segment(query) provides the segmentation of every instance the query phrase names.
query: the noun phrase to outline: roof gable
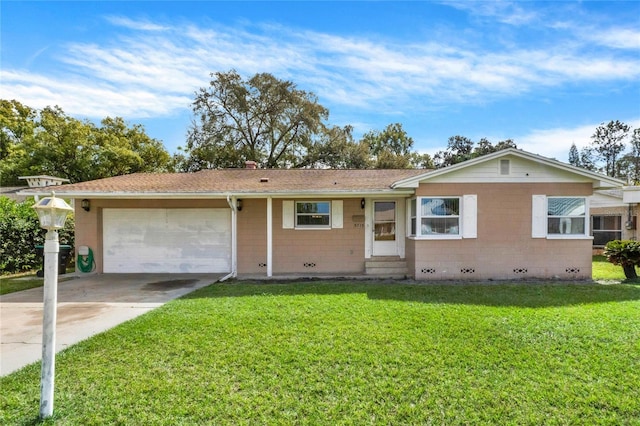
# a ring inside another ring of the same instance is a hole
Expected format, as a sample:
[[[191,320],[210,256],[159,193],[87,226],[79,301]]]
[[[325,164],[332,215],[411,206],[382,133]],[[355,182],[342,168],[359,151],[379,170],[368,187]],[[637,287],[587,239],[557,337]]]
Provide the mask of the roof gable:
[[[394,183],[393,188],[416,188],[422,183],[564,183],[588,182],[592,184],[594,188],[612,188],[621,187],[625,182],[593,172],[521,150],[510,148],[420,175],[402,180]]]

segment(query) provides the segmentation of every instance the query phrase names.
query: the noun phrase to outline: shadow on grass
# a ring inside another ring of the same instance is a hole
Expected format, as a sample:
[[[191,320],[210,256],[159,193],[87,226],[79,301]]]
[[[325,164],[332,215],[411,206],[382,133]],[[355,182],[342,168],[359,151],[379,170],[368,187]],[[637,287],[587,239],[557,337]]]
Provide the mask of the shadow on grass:
[[[519,283],[427,284],[400,281],[388,282],[366,281],[325,281],[301,280],[289,282],[265,282],[241,281],[213,284],[182,297],[182,299],[242,297],[317,296],[362,293],[372,300],[389,300],[435,304],[458,304],[488,306],[512,306],[533,308],[554,307],[640,300],[640,283],[604,285],[595,283],[578,283],[572,282],[550,283]]]

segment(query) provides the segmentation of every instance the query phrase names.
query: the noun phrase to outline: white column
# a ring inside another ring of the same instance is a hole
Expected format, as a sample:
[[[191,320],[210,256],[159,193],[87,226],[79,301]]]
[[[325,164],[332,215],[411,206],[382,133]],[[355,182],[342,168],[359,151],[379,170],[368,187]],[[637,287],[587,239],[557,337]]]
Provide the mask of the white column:
[[[237,277],[237,220],[238,213],[237,206],[237,198],[234,197],[232,200],[233,205],[231,211],[232,216],[231,219],[231,256],[232,256],[231,263],[231,273],[233,277]]]
[[[43,316],[42,358],[41,381],[40,418],[45,418],[49,417],[53,414],[54,396],[55,358],[55,349],[56,341],[55,337],[56,327],[56,322],[58,271],[58,263],[59,243],[57,231],[51,230],[47,232],[44,247],[44,283]]]
[[[272,198],[268,196],[267,201],[267,225],[266,223],[267,229],[267,277],[272,277],[273,271],[272,263],[273,253],[273,211]]]

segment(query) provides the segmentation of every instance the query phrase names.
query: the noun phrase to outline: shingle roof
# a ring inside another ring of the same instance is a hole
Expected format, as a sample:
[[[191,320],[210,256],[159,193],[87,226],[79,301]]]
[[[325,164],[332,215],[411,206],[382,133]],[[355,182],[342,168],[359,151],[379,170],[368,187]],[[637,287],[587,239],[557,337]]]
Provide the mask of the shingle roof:
[[[396,181],[424,174],[429,171],[411,169],[395,170],[338,170],[316,169],[225,169],[221,170],[205,170],[193,173],[139,173],[72,184],[50,187],[58,194],[111,194],[115,193],[126,194],[203,194],[252,193],[256,194],[286,193],[357,192],[391,191],[391,185]]]

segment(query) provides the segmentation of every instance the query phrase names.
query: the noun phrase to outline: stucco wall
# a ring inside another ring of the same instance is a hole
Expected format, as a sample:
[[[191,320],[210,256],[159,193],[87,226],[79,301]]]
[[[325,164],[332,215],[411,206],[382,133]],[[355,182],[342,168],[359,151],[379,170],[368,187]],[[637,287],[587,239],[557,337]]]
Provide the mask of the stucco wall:
[[[421,185],[417,190],[417,195],[452,196],[477,193],[477,238],[454,240],[427,240],[407,239],[407,256],[415,259],[413,270],[416,279],[432,280],[437,279],[512,279],[543,278],[586,279],[591,277],[591,239],[555,240],[531,237],[532,209],[532,194],[578,196],[587,196],[592,194],[592,184],[506,184],[453,184]]]

